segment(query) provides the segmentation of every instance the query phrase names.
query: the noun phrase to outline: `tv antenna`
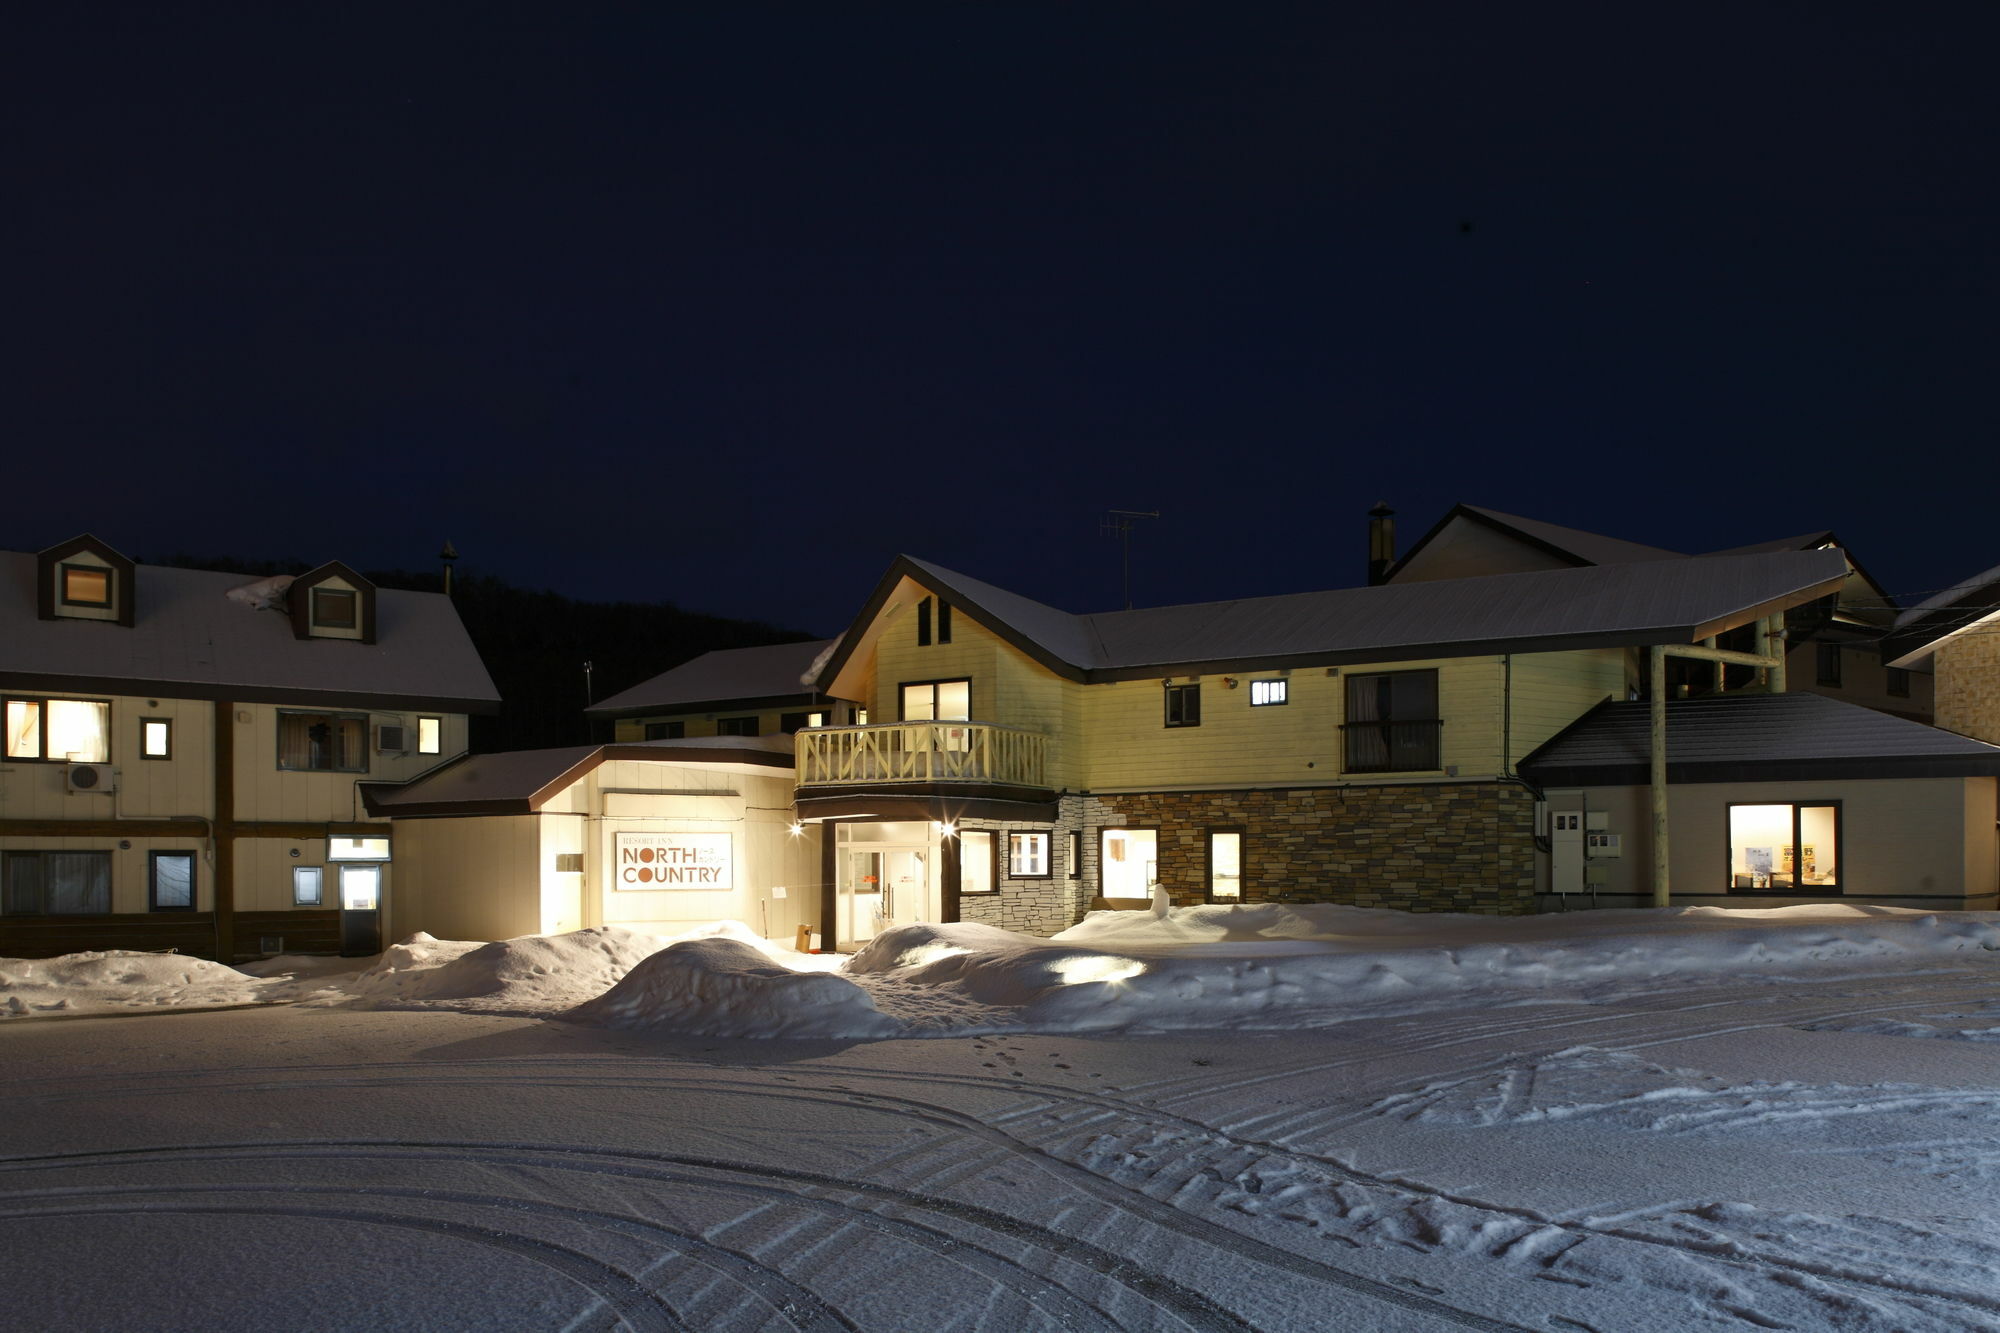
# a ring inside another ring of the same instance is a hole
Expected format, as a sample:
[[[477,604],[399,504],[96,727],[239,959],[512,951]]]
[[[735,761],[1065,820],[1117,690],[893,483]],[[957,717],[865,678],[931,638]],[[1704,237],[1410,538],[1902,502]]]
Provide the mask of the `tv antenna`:
[[[1112,508],[1100,525],[1100,534],[1120,537],[1122,552],[1122,575],[1124,610],[1133,609],[1130,588],[1130,536],[1136,519],[1145,518],[1156,519],[1160,517],[1159,511],[1130,511]]]

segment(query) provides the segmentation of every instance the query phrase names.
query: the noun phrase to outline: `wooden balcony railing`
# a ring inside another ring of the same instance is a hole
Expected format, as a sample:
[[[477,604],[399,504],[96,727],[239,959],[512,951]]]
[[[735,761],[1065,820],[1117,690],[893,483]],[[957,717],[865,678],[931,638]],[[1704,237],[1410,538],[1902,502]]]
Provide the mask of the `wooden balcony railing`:
[[[1046,788],[1048,736],[1028,729],[968,721],[922,721],[802,730],[796,735],[797,785],[964,783],[991,783]]]

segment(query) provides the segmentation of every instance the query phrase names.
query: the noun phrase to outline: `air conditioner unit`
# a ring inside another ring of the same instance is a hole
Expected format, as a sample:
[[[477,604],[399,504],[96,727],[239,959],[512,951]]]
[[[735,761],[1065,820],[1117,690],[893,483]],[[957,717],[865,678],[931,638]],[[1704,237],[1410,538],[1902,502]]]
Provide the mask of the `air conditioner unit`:
[[[67,766],[65,773],[66,787],[71,792],[110,793],[117,791],[119,770],[109,764],[91,763],[72,763]]]
[[[406,727],[399,724],[386,724],[378,727],[378,753],[402,753],[407,750]]]

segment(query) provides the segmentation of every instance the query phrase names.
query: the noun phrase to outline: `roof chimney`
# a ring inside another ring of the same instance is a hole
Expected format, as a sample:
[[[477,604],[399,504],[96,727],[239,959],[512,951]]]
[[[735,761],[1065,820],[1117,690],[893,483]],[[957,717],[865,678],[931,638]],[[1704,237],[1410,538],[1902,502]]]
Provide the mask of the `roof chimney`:
[[[1394,510],[1384,501],[1379,501],[1369,511],[1369,543],[1368,586],[1378,586],[1385,582],[1388,571],[1396,560],[1396,547],[1394,527]]]

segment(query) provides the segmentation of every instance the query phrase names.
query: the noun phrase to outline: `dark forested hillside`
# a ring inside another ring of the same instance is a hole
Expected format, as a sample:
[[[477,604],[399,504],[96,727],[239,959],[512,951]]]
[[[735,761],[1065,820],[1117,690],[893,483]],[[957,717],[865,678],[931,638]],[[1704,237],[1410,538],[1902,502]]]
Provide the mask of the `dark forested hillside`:
[[[494,578],[461,572],[454,577],[453,600],[503,699],[498,716],[472,718],[472,748],[478,752],[569,745],[610,738],[608,725],[587,728],[583,708],[708,650],[807,640],[815,636],[762,623],[691,613],[669,603],[585,602],[552,591],[523,589]],[[148,563],[242,573],[247,577],[302,573],[311,566],[299,561],[258,561],[178,554],[144,561]],[[436,592],[442,589],[438,572],[366,570],[365,575],[383,588]]]

